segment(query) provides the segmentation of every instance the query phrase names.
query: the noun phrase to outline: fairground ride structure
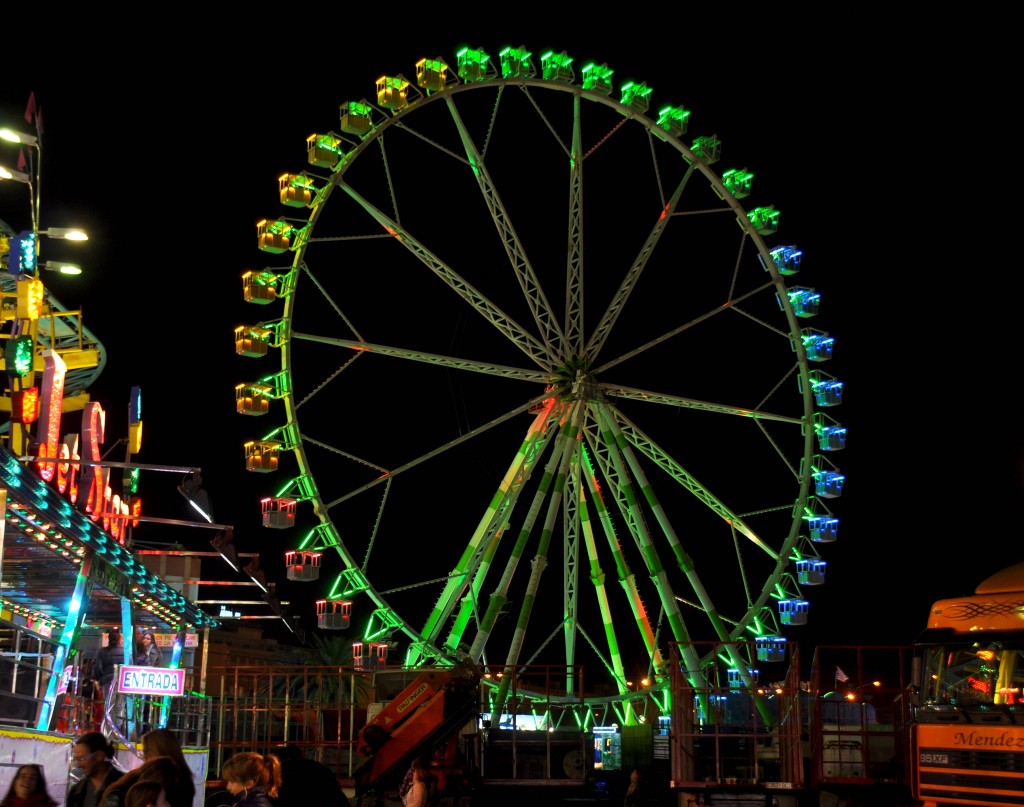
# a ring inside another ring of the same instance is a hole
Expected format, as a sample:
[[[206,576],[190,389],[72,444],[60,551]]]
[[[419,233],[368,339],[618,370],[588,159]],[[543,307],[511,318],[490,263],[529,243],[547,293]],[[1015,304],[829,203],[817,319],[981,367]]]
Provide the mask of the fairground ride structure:
[[[722,144],[714,134],[685,139],[692,112],[679,105],[652,106],[652,87],[638,81],[615,82],[608,64],[577,65],[569,54],[505,47],[495,55],[473,48],[415,62],[415,79],[382,74],[372,98],[341,102],[337,128],[320,129],[305,139],[306,166],[278,178],[279,199],[289,214],[258,222],[256,247],[278,263],[242,273],[244,300],[267,312],[260,321],[235,327],[235,347],[247,374],[236,387],[237,413],[273,420],[244,445],[246,469],[283,477],[262,501],[264,527],[286,530],[288,579],[308,585],[340,560],[318,603],[318,627],[334,631],[356,623],[369,653],[401,653],[404,666],[456,664],[467,658],[508,673],[495,681],[489,712],[498,725],[515,671],[536,664],[562,664],[562,699],[626,704],[643,692],[657,698],[668,682],[666,642],[679,643],[687,679],[702,692],[710,660],[692,653],[698,641],[716,642],[745,686],[753,691],[754,641],[785,642],[784,630],[808,620],[804,587],[824,583],[826,563],[818,549],[837,539],[838,520],[830,510],[846,479],[829,457],[845,445],[846,430],[828,414],[842,399],[842,382],[820,369],[832,356],[832,335],[808,326],[822,295],[795,280],[803,251],[777,238],[780,212],[768,203],[746,207],[754,174],[742,167],[716,172]],[[249,363],[277,355],[277,367],[249,370]]]

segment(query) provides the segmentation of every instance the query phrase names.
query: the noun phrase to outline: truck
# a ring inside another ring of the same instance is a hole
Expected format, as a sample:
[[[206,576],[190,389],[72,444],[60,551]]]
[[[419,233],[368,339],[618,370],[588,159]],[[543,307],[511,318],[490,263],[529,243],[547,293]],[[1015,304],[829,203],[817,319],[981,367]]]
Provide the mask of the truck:
[[[925,631],[917,638],[911,697],[914,706],[911,736],[910,781],[913,796],[925,806],[963,804],[999,807],[1024,804],[1024,639],[1024,563],[1016,563],[983,580],[970,595],[938,600],[931,606]]]
[[[944,807],[951,805],[1021,806],[1024,797],[1024,562],[1011,565],[982,580],[970,594],[939,599],[931,604],[924,627],[904,652],[894,655],[883,648],[815,648],[810,689],[815,695],[810,705],[808,737],[811,788],[853,794],[857,804],[882,804],[879,787],[888,786],[895,795],[884,803]],[[841,720],[826,712],[831,689],[845,701]],[[876,688],[872,681],[877,677],[882,685]]]

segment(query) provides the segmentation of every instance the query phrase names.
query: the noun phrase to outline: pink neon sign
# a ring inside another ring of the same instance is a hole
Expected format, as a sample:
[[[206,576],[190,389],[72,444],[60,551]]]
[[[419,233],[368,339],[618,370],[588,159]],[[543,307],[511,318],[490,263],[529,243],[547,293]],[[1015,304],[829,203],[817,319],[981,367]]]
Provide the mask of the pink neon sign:
[[[123,694],[165,695],[181,697],[184,693],[185,673],[184,669],[173,669],[125,665],[120,668],[118,679],[118,691]]]

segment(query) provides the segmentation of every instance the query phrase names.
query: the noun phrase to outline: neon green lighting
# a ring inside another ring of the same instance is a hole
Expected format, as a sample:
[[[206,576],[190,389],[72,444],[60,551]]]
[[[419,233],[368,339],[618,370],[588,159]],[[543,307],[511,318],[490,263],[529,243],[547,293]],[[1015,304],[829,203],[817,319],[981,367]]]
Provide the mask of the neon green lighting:
[[[381,636],[385,635],[395,629],[401,627],[402,622],[392,610],[387,608],[380,608],[374,611],[367,626],[363,639],[367,642],[372,641]],[[374,627],[375,623],[379,623],[379,627]]]
[[[318,548],[332,548],[341,545],[340,535],[332,522],[331,524],[321,524],[314,528],[318,538]]]
[[[317,134],[314,138],[314,144],[318,147],[332,151],[339,152],[340,140],[332,135],[326,134]]]
[[[357,101],[350,101],[340,105],[340,127],[343,132],[364,137],[373,129],[370,117],[372,109],[369,104]]]
[[[671,106],[667,106],[659,110],[657,124],[671,134],[678,135],[685,134],[688,127],[688,120],[692,111],[680,107]]]
[[[717,162],[720,156],[721,141],[713,136],[702,136],[695,139],[692,144],[691,149],[695,155],[703,162],[709,165]]]
[[[361,569],[346,569],[340,574],[339,579],[328,598],[331,599],[349,599],[353,594],[359,593],[368,589],[369,585],[368,581]],[[337,588],[339,583],[341,584],[341,589]]]
[[[502,77],[507,78],[532,77],[534,73],[534,69],[530,60],[532,53],[522,48],[516,48],[506,47],[499,55],[501,66]]]
[[[604,95],[611,95],[612,87],[611,77],[614,71],[605,64],[597,65],[592,63],[585,66],[582,71],[582,85],[584,89],[592,90],[600,93]]]
[[[647,110],[652,89],[643,83],[628,82],[622,86],[621,93],[621,103],[642,112]]]
[[[487,77],[489,62],[489,56],[484,50],[464,48],[456,54],[459,78],[466,82],[473,82],[482,80]]]
[[[299,493],[298,498],[301,500],[309,500],[314,498],[319,494],[312,475],[305,474],[295,478],[295,485]]]
[[[542,73],[543,79],[556,80],[571,81],[573,77],[571,66],[573,59],[567,55],[564,51],[560,53],[550,51],[541,56]]]
[[[748,219],[760,235],[769,235],[773,234],[777,231],[779,215],[779,211],[775,210],[774,206],[765,206],[756,208],[748,212]]]
[[[361,115],[368,116],[373,108],[368,104],[356,101],[346,103],[342,107],[342,109],[347,109],[348,113],[354,115]]]
[[[365,644],[374,641],[379,636],[383,634],[383,629],[378,629],[374,628],[374,621],[371,615],[371,617],[367,624],[362,636],[362,640]]]
[[[754,175],[744,169],[731,169],[723,173],[722,177],[724,186],[739,199],[749,195],[752,181]]]
[[[267,232],[277,235],[284,234],[290,234],[295,228],[287,222],[280,220],[274,220],[272,221],[265,222],[265,228]]]
[[[137,467],[125,469],[122,475],[122,486],[124,493],[134,495],[138,492],[140,475],[140,469]]]
[[[33,349],[34,341],[31,336],[18,336],[7,339],[4,349],[4,357],[6,372],[9,377],[23,377],[31,371],[33,366]]]

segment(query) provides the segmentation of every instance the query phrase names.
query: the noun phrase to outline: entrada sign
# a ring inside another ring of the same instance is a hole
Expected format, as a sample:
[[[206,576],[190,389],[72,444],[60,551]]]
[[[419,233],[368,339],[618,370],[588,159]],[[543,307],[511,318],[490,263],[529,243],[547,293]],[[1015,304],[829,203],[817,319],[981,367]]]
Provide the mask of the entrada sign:
[[[184,696],[185,670],[153,667],[123,665],[120,669],[118,676],[118,691],[123,694]]]

